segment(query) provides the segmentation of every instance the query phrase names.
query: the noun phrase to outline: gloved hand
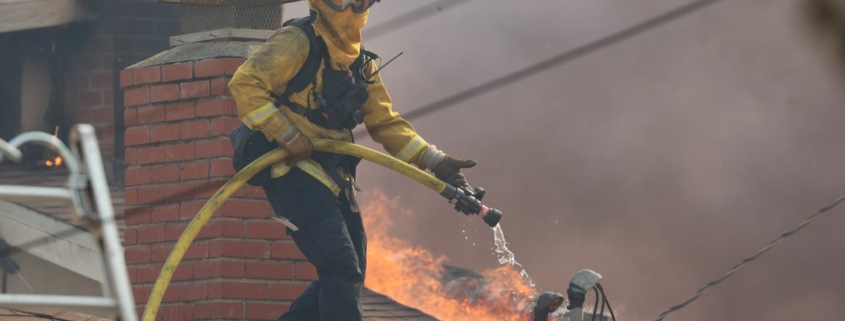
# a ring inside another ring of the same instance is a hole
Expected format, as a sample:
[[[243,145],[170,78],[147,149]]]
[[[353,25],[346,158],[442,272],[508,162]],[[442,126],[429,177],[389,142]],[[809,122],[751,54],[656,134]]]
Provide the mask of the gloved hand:
[[[283,136],[277,140],[279,146],[288,152],[287,164],[290,168],[300,161],[310,157],[313,151],[313,145],[310,139],[304,135],[295,127],[291,127],[291,130]]]
[[[477,163],[472,160],[463,160],[454,158],[437,149],[435,145],[429,145],[425,150],[420,160],[420,164],[422,168],[431,170],[435,177],[457,188],[463,187],[468,188],[470,187],[460,170],[464,168],[473,168]]]
[[[472,168],[478,164],[473,160],[463,160],[452,157],[448,155],[445,155],[444,159],[435,165],[432,169],[432,171],[437,178],[455,187],[469,187],[469,184],[460,170],[466,168]]]

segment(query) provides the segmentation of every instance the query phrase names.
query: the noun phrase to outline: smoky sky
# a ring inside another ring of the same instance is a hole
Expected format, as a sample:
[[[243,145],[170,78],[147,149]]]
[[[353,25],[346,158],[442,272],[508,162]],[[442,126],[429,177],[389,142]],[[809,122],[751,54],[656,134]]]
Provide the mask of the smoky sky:
[[[726,0],[685,18],[448,109],[412,121],[420,135],[455,157],[476,159],[480,165],[466,172],[470,183],[487,188],[485,203],[504,210],[502,225],[510,247],[543,291],[564,292],[571,274],[585,267],[601,272],[608,296],[623,320],[650,320],[782,233],[845,192],[844,95],[838,65],[809,34],[798,0]],[[384,56],[406,53],[382,73],[398,112],[402,113],[530,65],[685,4],[675,0],[565,0],[499,1],[478,0],[465,3],[372,39],[365,38],[366,47]],[[844,235],[845,208],[834,210],[706,294],[700,300],[667,320],[845,320],[845,276]],[[394,233],[448,258],[451,264],[479,270],[496,267],[491,232],[479,219],[459,215],[437,195],[404,177],[367,163],[359,170],[359,185],[366,190],[381,189],[415,213],[414,217],[396,216]],[[371,9],[370,27],[433,1],[384,1]],[[286,7],[286,16],[306,14],[302,3]],[[357,138],[362,145],[379,147],[366,137]]]

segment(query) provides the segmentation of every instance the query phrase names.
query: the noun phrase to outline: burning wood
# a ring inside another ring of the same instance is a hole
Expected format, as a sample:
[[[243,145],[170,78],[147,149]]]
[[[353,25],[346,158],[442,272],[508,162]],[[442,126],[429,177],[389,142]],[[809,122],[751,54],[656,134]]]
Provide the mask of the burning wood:
[[[531,310],[535,293],[531,287],[524,283],[519,271],[507,265],[477,274],[471,272],[455,277],[445,272],[450,268],[444,267],[445,257],[436,257],[428,250],[414,246],[404,240],[389,235],[389,230],[392,225],[391,217],[406,211],[399,208],[397,200],[390,200],[382,192],[376,191],[368,196],[362,208],[364,220],[369,237],[366,286],[403,304],[420,310],[438,319],[454,321],[480,321],[531,320]]]

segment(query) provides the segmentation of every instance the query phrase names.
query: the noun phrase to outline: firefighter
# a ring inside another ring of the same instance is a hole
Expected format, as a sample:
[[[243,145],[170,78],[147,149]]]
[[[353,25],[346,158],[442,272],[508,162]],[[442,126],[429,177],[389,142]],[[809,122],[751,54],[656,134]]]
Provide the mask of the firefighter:
[[[308,0],[311,16],[290,21],[273,35],[238,68],[228,86],[236,102],[240,119],[250,129],[261,132],[270,141],[274,141],[289,154],[287,161],[270,166],[268,180],[262,184],[274,212],[291,223],[287,230],[300,250],[317,269],[318,277],[291,305],[290,310],[278,319],[288,321],[309,320],[362,321],[362,308],[359,298],[365,278],[367,240],[360,212],[355,201],[356,186],[354,181],[357,159],[313,152],[310,138],[328,139],[353,142],[351,129],[360,124],[365,125],[371,137],[394,157],[432,172],[436,177],[456,187],[470,187],[460,170],[476,166],[476,161],[457,159],[444,153],[418,135],[410,123],[393,110],[391,99],[378,73],[377,56],[361,47],[362,29],[367,21],[370,6],[379,0]]]

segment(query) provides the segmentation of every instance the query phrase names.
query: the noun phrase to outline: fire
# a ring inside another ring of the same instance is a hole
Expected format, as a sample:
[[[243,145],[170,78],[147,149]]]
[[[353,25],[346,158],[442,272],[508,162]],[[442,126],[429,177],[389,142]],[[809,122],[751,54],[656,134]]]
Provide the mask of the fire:
[[[531,287],[523,283],[520,273],[509,266],[504,266],[481,273],[485,280],[470,278],[459,278],[444,285],[441,281],[444,262],[448,259],[443,256],[436,256],[426,249],[414,246],[407,241],[388,235],[392,225],[391,216],[404,213],[411,216],[410,212],[401,210],[396,199],[388,199],[381,191],[374,191],[365,197],[362,208],[364,223],[368,233],[368,265],[365,285],[369,288],[393,299],[400,303],[420,310],[441,320],[456,321],[481,321],[530,320],[528,312],[533,303],[533,291]]]
[[[62,165],[63,161],[61,157],[57,156],[53,159],[44,161],[44,165],[48,167],[59,167]],[[53,137],[57,137],[59,130],[59,126],[55,126]]]

